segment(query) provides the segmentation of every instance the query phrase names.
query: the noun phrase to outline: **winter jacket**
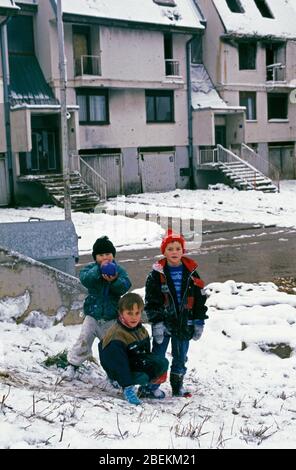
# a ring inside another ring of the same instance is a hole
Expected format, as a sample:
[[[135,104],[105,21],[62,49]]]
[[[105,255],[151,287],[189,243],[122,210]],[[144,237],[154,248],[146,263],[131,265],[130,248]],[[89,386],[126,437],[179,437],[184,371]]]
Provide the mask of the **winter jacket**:
[[[117,318],[118,312],[118,302],[121,296],[127,292],[131,286],[131,283],[125,270],[121,266],[117,264],[117,269],[118,275],[117,279],[112,282],[105,281],[101,274],[100,266],[96,263],[90,263],[80,271],[80,281],[88,290],[88,295],[84,302],[84,313],[93,317],[97,320],[101,319],[107,321]]]
[[[150,340],[148,332],[141,323],[134,328],[129,328],[124,325],[119,320],[109,329],[99,344],[99,352],[101,365],[105,370],[110,378],[116,379],[123,388],[133,384],[132,372],[145,372],[151,378],[157,376],[159,367],[155,363],[155,359],[160,359],[150,352]],[[150,362],[150,358],[153,359],[153,363]]]
[[[146,282],[145,311],[149,321],[153,324],[163,321],[166,327],[171,334],[182,340],[190,340],[194,332],[194,327],[191,320],[204,320],[208,318],[206,314],[208,308],[205,306],[206,296],[201,292],[204,285],[196,270],[198,264],[190,258],[183,256],[181,260],[183,265],[183,269],[181,295],[182,300],[180,305],[178,304],[176,291],[172,280],[169,271],[166,258],[162,259],[153,265],[153,269],[148,276]]]

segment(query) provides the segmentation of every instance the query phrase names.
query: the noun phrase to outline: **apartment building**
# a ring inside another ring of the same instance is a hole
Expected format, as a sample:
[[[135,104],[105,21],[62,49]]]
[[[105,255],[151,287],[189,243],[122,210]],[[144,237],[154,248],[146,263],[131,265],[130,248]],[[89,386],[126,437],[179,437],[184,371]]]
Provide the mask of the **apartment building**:
[[[219,144],[245,159],[246,143],[249,153],[253,152],[258,163],[260,159],[268,166],[269,175],[278,170],[281,178],[296,178],[295,142],[296,138],[296,107],[293,93],[296,86],[296,17],[291,1],[279,0],[199,0],[199,4],[208,24],[203,39],[203,62],[208,79],[207,97],[202,100],[200,90],[197,83],[198,92],[194,103],[194,125],[198,158],[201,163],[205,162],[213,149]]]
[[[190,40],[200,37],[204,30],[200,13],[193,0],[128,0],[124,2],[95,0],[63,0],[64,43],[67,66],[67,108],[69,149],[71,169],[86,173],[85,169],[93,170],[107,183],[107,196],[134,192],[175,189],[189,187],[191,164],[188,143],[188,57]],[[11,82],[10,99],[10,110],[14,187],[16,201],[41,203],[46,196],[41,184],[36,184],[39,175],[62,173],[63,167],[61,155],[60,81],[56,1],[27,0],[18,2],[21,13],[9,23],[7,33]]]
[[[16,5],[13,0],[0,0],[0,79],[0,206],[8,205],[10,201],[9,180],[10,178],[12,181],[11,152],[9,146],[7,145],[9,129],[6,125],[8,120],[9,110],[8,95],[8,91],[6,83],[7,79],[7,67],[8,58],[7,53],[6,32],[7,24],[11,16],[17,14],[19,9]]]

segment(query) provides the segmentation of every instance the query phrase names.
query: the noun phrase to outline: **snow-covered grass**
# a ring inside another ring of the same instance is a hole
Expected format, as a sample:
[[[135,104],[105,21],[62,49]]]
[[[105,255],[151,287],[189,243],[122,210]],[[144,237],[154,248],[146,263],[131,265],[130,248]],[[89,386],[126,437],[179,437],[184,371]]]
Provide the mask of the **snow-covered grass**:
[[[196,226],[199,231],[203,220],[220,221],[244,223],[258,223],[268,225],[274,224],[283,227],[296,227],[295,206],[296,180],[286,180],[281,182],[281,193],[263,193],[259,191],[241,191],[222,185],[214,185],[208,190],[177,190],[165,193],[147,193],[135,195],[123,196],[110,200],[104,207],[98,207],[96,212],[90,214],[73,212],[72,217],[77,233],[81,238],[79,242],[79,253],[91,252],[93,244],[96,238],[104,234],[108,235],[118,250],[132,249],[159,246],[165,230],[156,223],[159,215],[162,219],[164,227],[168,217],[180,217],[184,219],[194,219],[198,221]],[[64,212],[61,208],[44,206],[36,208],[0,209],[0,222],[25,222],[31,217],[37,217],[47,220],[59,220],[64,218]],[[129,217],[124,217],[125,213],[129,213]],[[115,209],[119,215],[114,216]],[[102,213],[103,208],[107,213]]]
[[[11,299],[2,300],[0,305],[1,327],[0,370],[0,448],[45,448],[146,449],[271,448],[296,448],[296,395],[295,386],[296,358],[294,352],[289,358],[281,359],[262,347],[285,342],[295,352],[296,342],[296,296],[280,293],[272,283],[246,284],[228,281],[224,283],[212,283],[205,288],[208,296],[209,316],[202,339],[190,345],[186,383],[194,395],[189,399],[171,397],[169,383],[162,386],[168,397],[162,401],[144,400],[143,406],[135,407],[124,401],[120,391],[115,390],[107,383],[103,369],[94,363],[86,363],[73,382],[61,381],[61,370],[54,367],[46,368],[43,363],[46,358],[71,347],[80,330],[80,326],[64,327],[60,324],[53,326],[41,322],[35,323],[43,327],[16,324],[10,313]],[[15,315],[25,307],[26,298],[21,298],[14,310]],[[97,340],[93,347],[93,355],[97,358]],[[242,351],[243,341],[248,346]],[[144,296],[144,288],[139,291]]]

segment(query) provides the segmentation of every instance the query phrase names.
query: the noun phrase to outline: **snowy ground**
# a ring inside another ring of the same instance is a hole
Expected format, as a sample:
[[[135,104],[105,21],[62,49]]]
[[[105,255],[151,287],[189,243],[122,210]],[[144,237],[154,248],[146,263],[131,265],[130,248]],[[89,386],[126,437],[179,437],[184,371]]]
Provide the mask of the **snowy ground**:
[[[194,394],[191,399],[171,398],[169,384],[163,385],[168,397],[162,401],[146,401],[142,407],[135,407],[122,400],[121,393],[109,387],[101,367],[89,362],[72,384],[61,380],[61,371],[55,367],[46,368],[43,363],[46,358],[70,347],[79,333],[80,326],[64,327],[60,324],[53,326],[49,319],[37,315],[26,324],[16,324],[17,317],[23,313],[26,303],[25,295],[15,300],[4,298],[0,300],[1,343],[0,350],[0,448],[49,448],[146,449],[271,448],[296,448],[296,393],[295,389],[296,369],[296,296],[279,292],[271,282],[254,285],[239,283],[230,280],[223,284],[217,283],[207,286],[209,316],[203,336],[198,342],[191,342],[186,383]],[[171,206],[193,208],[202,207],[202,219],[271,224],[295,227],[295,203],[296,181],[283,182],[281,194],[245,193],[219,186],[219,190],[203,191],[175,191],[170,193],[129,196],[126,201],[131,210],[137,210],[131,203],[145,203],[153,213],[155,205],[168,213]],[[163,232],[158,225],[135,219],[112,218],[105,214],[72,214],[76,229],[82,237],[80,251],[90,251],[95,237],[107,233],[117,246],[133,248],[143,243],[158,245]],[[55,208],[26,209],[0,209],[0,222],[24,220],[32,216],[48,219],[63,218],[63,211]],[[270,352],[277,343],[284,350],[292,351],[290,357],[283,359]],[[97,342],[92,351],[97,359]],[[114,201],[108,204],[110,209]]]
[[[65,327],[61,325],[49,326],[48,322],[38,322],[43,328],[15,324],[15,318],[23,312],[21,298],[12,314],[11,305],[1,300],[0,307],[2,349],[0,353],[0,448],[39,448],[154,449],[265,448],[296,448],[296,394],[295,389],[296,355],[283,359],[268,351],[272,344],[284,344],[295,350],[296,346],[296,296],[278,292],[272,283],[253,285],[228,281],[222,284],[216,283],[207,286],[209,317],[203,337],[197,342],[191,342],[186,382],[193,394],[193,398],[171,398],[169,384],[163,385],[168,397],[162,401],[145,401],[143,406],[137,407],[130,405],[122,399],[121,392],[110,388],[101,368],[93,363],[87,363],[74,382],[61,381],[61,370],[54,366],[47,368],[42,364],[47,356],[54,355],[72,345],[80,330],[80,326]],[[93,354],[97,358],[97,342],[93,348]],[[243,340],[248,347],[242,350]]]
[[[77,233],[81,238],[79,242],[79,253],[91,252],[92,246],[96,238],[104,234],[108,235],[119,250],[159,246],[164,231],[156,222],[157,214],[163,219],[163,227],[168,216],[172,216],[198,220],[197,229],[199,230],[203,220],[249,223],[273,224],[283,227],[296,227],[295,206],[296,180],[281,181],[281,193],[264,193],[257,191],[239,191],[223,185],[214,185],[211,190],[177,190],[166,193],[148,193],[117,198],[109,201],[104,208],[108,214],[101,213],[102,208],[98,207],[97,213],[92,214],[80,213],[73,213],[72,217]],[[64,218],[64,211],[56,207],[46,207],[36,208],[0,209],[0,222],[9,222],[26,221],[31,217],[37,217],[47,220],[58,220]],[[121,215],[113,216],[115,208],[118,214],[128,213],[132,218]],[[149,221],[143,220],[149,218]]]

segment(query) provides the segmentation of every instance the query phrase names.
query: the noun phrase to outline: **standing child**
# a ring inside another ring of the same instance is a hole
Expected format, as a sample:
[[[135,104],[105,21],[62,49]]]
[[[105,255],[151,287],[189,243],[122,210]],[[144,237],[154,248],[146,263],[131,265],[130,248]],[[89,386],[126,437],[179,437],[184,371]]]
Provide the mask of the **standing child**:
[[[84,305],[84,311],[85,317],[79,338],[70,351],[68,355],[69,366],[64,377],[70,379],[74,377],[75,372],[82,363],[92,355],[92,347],[95,337],[101,339],[108,328],[114,323],[117,316],[118,306],[118,302],[121,296],[127,292],[132,285],[126,271],[114,261],[116,250],[113,244],[107,236],[102,236],[96,240],[93,246],[93,250],[92,255],[95,261],[87,265],[80,271],[80,278],[81,282],[88,290],[88,295],[85,300]]]
[[[170,230],[161,242],[161,251],[164,257],[153,265],[153,269],[148,276],[146,282],[145,310],[152,325],[153,347],[152,351],[162,357],[165,355],[171,339],[172,357],[170,380],[173,396],[191,396],[183,387],[183,381],[186,370],[187,353],[190,339],[197,340],[201,337],[204,326],[204,320],[208,318],[206,314],[207,309],[205,305],[206,297],[202,292],[204,285],[196,270],[197,264],[193,259],[184,256],[185,246],[185,240],[182,235],[176,234]]]
[[[142,385],[139,389],[139,396],[141,396],[141,390],[150,384],[159,384],[165,382],[167,376],[168,362],[166,358],[158,356],[150,352],[150,339],[147,331],[141,322],[141,316],[144,306],[142,298],[137,293],[129,293],[120,298],[118,307],[119,311],[117,322],[107,332],[99,344],[99,349],[100,361],[108,376],[119,384],[123,389],[123,395],[128,402],[135,405],[141,404],[136,391],[135,384]],[[164,398],[165,394],[160,389],[158,394],[152,394],[150,398]]]

